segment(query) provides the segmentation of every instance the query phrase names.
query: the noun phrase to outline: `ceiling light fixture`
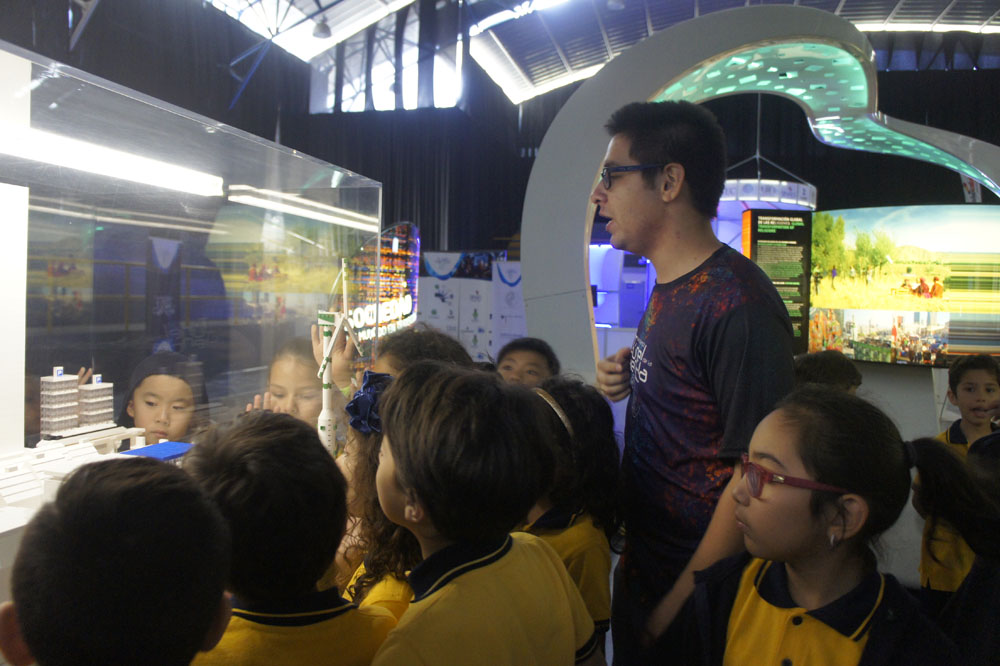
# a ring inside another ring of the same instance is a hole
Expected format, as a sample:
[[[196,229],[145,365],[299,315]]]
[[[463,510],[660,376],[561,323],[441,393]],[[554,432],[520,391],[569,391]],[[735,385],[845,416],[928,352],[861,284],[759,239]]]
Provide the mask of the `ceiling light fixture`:
[[[329,39],[332,35],[331,29],[324,18],[322,18],[318,21],[317,21],[313,30],[313,37],[320,39]]]

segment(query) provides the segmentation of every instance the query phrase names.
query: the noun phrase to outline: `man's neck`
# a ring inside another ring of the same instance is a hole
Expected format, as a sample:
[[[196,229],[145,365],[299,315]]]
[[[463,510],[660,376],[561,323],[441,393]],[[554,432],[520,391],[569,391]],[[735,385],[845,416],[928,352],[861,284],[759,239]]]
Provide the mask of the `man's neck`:
[[[668,283],[692,271],[706,261],[722,244],[714,235],[710,222],[694,215],[669,221],[656,247],[645,255],[655,268],[657,284]]]

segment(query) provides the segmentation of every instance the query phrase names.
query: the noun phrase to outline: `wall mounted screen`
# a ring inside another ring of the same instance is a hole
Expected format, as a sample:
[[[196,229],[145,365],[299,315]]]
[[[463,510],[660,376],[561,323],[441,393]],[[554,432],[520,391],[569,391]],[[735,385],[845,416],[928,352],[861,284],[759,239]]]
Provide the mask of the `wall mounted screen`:
[[[808,350],[838,349],[857,360],[944,366],[953,355],[983,353],[1000,354],[1000,206],[971,205],[887,207],[833,210],[813,214],[811,297]]]

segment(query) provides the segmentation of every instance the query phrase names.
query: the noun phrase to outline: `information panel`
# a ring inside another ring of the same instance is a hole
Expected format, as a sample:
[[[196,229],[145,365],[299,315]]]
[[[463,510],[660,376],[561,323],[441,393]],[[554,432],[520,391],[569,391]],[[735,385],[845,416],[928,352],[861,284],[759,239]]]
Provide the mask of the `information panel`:
[[[754,261],[771,279],[788,310],[793,329],[793,349],[796,354],[807,351],[810,286],[811,244],[811,211],[754,210],[750,209],[743,212],[743,253]]]

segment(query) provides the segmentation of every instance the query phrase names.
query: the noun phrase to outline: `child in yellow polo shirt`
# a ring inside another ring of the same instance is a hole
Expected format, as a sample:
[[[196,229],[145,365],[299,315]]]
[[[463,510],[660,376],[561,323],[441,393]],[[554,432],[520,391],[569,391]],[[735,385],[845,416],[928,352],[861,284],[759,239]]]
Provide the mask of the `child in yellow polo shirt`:
[[[941,515],[956,525],[962,525],[976,556],[970,571],[938,617],[939,623],[947,635],[954,640],[968,666],[995,666],[1000,663],[1000,518],[995,510],[990,512],[987,504],[979,515]],[[968,459],[970,474],[995,507],[1000,506],[1000,431],[977,440],[968,450]],[[951,501],[930,495],[930,488],[924,488],[927,505],[938,507],[943,511],[951,510]],[[969,525],[974,526],[973,534],[969,534]],[[942,492],[946,493],[950,490],[943,487]]]
[[[211,649],[219,639],[229,619],[230,607],[224,588],[229,568],[229,534],[222,514],[191,478],[174,465],[138,456],[109,456],[79,467],[63,481],[53,500],[42,506],[24,529],[9,582],[13,601],[0,604],[0,651],[11,666],[79,664],[140,664],[154,666],[188,666],[197,651]]]
[[[320,583],[320,589],[331,586],[346,573],[344,590],[347,598],[363,607],[375,605],[388,609],[398,620],[414,595],[406,579],[410,571],[422,558],[416,539],[405,529],[387,519],[378,502],[375,480],[382,434],[378,401],[393,376],[417,361],[433,360],[469,367],[473,365],[472,359],[458,341],[444,333],[423,325],[418,325],[380,338],[374,372],[365,371],[361,387],[346,406],[350,427],[344,452],[337,460],[349,481],[349,510],[355,523],[348,538],[353,538],[359,564],[346,571],[330,570]]]
[[[787,396],[757,427],[730,488],[736,503],[735,518],[748,553],[729,558],[696,575],[696,588],[679,620],[687,645],[660,646],[654,653],[666,651],[690,664],[826,664],[832,666],[887,666],[897,664],[959,664],[953,644],[921,613],[917,604],[891,575],[878,573],[870,543],[896,521],[908,499],[911,466],[916,466],[930,486],[955,490],[971,484],[963,464],[935,440],[926,439],[904,444],[893,422],[878,408],[852,395],[826,388],[802,388]],[[969,492],[951,492],[956,507],[983,507]]]
[[[411,570],[422,558],[419,545],[412,534],[386,517],[378,502],[375,480],[382,433],[382,423],[379,414],[379,403],[392,378],[388,374],[365,372],[362,387],[347,405],[347,411],[350,418],[352,447],[348,453],[353,458],[352,481],[354,504],[357,509],[359,545],[365,557],[346,587],[347,597],[362,606],[376,605],[387,609],[398,619],[404,614],[413,596],[407,577]]]
[[[992,410],[1000,404],[1000,365],[992,356],[981,354],[972,356],[961,357],[950,366],[948,374],[949,386],[947,397],[959,410],[961,417],[936,437],[955,454],[965,461],[971,444],[993,432],[996,428],[992,420]],[[926,613],[937,615],[953,592],[959,587],[971,568],[975,555],[967,543],[947,521],[925,520],[920,559],[921,600]],[[913,505],[925,519],[927,511],[920,501],[920,476],[914,482]]]
[[[396,620],[382,608],[359,608],[342,598],[336,588],[318,592],[315,586],[334,558],[346,526],[346,483],[336,464],[321,443],[315,428],[291,415],[252,411],[228,429],[213,429],[187,453],[183,465],[220,508],[232,531],[233,547],[230,588],[233,593],[233,617],[219,644],[211,651],[199,655],[193,663],[198,666],[237,664],[245,666],[310,666],[316,664],[367,666]]]
[[[527,533],[509,534],[551,482],[553,462],[544,402],[526,388],[505,383],[495,374],[426,362],[412,365],[397,376],[384,395],[380,409],[383,433],[376,484],[380,505],[388,518],[414,534],[424,557],[408,577],[415,598],[374,659],[378,666],[429,664],[444,666],[486,663],[496,666],[602,664],[593,623],[578,591],[555,552],[541,540]]]
[[[618,496],[618,478],[619,454],[614,432],[614,418],[607,401],[595,388],[575,379],[560,376],[547,379],[536,391],[549,405],[552,411],[554,437],[552,443],[557,457],[553,485],[531,510],[524,530],[541,538],[557,552],[586,603],[602,643],[610,621],[610,599],[611,543],[616,541],[621,523]]]

